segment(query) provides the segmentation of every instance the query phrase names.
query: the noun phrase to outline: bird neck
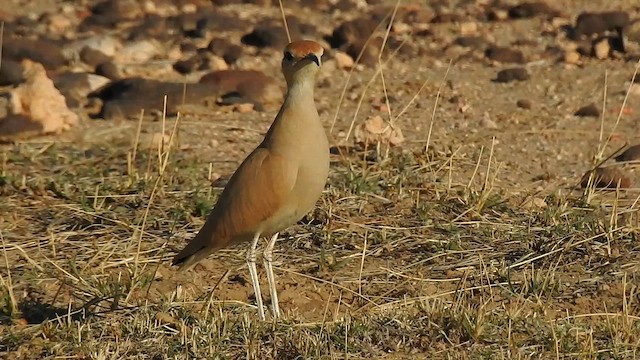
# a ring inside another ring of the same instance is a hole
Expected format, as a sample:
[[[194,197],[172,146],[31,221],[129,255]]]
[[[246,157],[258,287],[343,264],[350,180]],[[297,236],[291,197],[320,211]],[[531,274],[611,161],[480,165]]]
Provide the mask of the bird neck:
[[[314,99],[314,91],[315,81],[311,78],[307,79],[303,79],[297,78],[288,84],[288,88],[286,96],[284,101],[283,108],[288,105],[291,106],[291,104],[307,103],[310,102],[315,108]]]
[[[306,140],[301,138],[308,135],[315,136],[315,128],[322,129],[314,100],[314,79],[296,81],[289,84],[287,93],[285,99],[281,108],[265,137],[263,144],[273,149],[282,147],[284,149],[296,151],[292,143],[304,144]]]

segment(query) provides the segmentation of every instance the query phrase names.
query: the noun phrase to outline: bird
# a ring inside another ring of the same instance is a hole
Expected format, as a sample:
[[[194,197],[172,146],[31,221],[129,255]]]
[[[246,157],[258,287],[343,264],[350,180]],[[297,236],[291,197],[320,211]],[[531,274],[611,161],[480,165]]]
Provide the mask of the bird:
[[[246,253],[246,259],[256,299],[259,319],[265,321],[265,315],[256,266],[257,245],[260,238],[269,239],[262,254],[270,292],[273,318],[281,316],[272,264],[274,246],[280,232],[293,225],[314,208],[325,187],[329,171],[329,143],[317,110],[314,97],[315,79],[321,67],[324,50],[319,43],[309,40],[298,40],[290,43],[284,49],[281,67],[287,86],[287,92],[282,105],[261,143],[249,154],[230,178],[203,226],[197,234],[172,260],[172,264],[179,266],[179,272],[188,270],[217,250],[239,243],[250,242],[250,246]]]

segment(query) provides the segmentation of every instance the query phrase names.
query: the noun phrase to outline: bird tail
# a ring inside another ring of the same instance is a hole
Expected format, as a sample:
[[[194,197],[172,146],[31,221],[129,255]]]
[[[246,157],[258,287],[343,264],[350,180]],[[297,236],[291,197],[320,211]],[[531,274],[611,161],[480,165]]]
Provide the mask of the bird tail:
[[[172,266],[179,266],[178,271],[186,271],[191,269],[199,262],[207,257],[217,249],[208,246],[208,242],[205,236],[202,236],[202,231],[188,243],[186,247],[179,252],[172,260]]]

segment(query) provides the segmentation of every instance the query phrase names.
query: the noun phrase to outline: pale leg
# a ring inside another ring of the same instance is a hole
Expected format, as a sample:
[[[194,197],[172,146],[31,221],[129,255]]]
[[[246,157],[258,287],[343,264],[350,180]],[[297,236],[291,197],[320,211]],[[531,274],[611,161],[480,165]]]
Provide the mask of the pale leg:
[[[259,281],[257,272],[256,263],[256,249],[260,234],[258,233],[253,238],[251,246],[247,252],[246,258],[251,280],[253,287],[258,309],[258,313],[260,320],[265,321],[265,316]]]
[[[276,287],[275,278],[273,272],[272,264],[273,256],[273,249],[277,239],[279,233],[275,233],[270,239],[264,250],[264,257],[263,259],[269,285],[270,294],[271,298],[273,315],[276,320],[280,316],[280,312],[277,292]]]

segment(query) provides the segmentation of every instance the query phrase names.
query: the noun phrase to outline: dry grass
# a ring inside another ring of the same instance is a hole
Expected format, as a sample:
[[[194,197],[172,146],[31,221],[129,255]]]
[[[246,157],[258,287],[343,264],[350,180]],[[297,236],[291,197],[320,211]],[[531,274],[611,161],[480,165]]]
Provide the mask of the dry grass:
[[[197,229],[218,191],[209,192],[208,164],[196,156],[156,149],[131,155],[135,146],[124,140],[81,144],[23,143],[5,149],[0,170],[1,187],[0,224],[4,258],[0,281],[1,351],[7,359],[68,357],[105,359],[140,358],[323,358],[418,357],[545,358],[559,357],[634,358],[640,341],[637,311],[637,213],[630,193],[593,192],[588,206],[582,193],[561,189],[544,197],[512,196],[492,188],[492,178],[500,167],[488,149],[475,158],[464,156],[462,151],[391,151],[388,157],[357,152],[334,164],[328,188],[317,211],[291,232],[295,239],[279,242],[280,272],[308,280],[298,287],[302,295],[310,284],[329,294],[322,318],[310,322],[306,313],[290,312],[285,321],[275,324],[258,322],[254,308],[223,301],[210,289],[227,284],[207,284],[207,290],[196,294],[186,293],[176,282],[158,275],[175,249]],[[232,249],[222,255],[241,258],[240,249]],[[461,174],[472,174],[463,182]]]

